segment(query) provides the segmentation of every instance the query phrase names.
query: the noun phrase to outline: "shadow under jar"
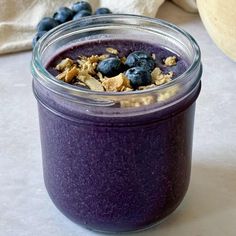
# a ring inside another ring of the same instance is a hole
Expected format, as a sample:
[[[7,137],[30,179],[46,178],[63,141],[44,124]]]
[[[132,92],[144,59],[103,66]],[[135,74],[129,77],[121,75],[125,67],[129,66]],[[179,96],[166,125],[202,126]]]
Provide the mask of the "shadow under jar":
[[[202,72],[199,47],[191,36],[184,31],[171,24],[160,20],[131,15],[106,15],[89,17],[62,25],[51,31],[39,41],[34,50],[32,60],[33,90],[38,102],[44,177],[46,188],[53,202],[61,212],[73,221],[87,228],[103,232],[123,232],[141,230],[159,222],[173,212],[181,202],[188,188],[191,168],[192,143],[195,103],[200,91],[200,80]],[[68,49],[86,43],[120,40],[129,41],[135,40],[162,48],[166,48],[185,60],[188,66],[186,71],[168,83],[151,89],[126,92],[98,92],[77,87],[58,80],[47,71],[46,67],[55,56]],[[141,104],[134,106],[134,102],[144,98],[151,98],[153,102],[147,105]],[[126,104],[125,108],[120,104]]]

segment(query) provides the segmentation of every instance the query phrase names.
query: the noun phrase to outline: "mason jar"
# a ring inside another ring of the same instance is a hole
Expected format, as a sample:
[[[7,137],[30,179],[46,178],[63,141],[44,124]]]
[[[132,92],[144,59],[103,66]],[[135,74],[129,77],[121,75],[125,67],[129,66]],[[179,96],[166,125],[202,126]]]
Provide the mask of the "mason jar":
[[[195,103],[200,91],[202,70],[199,47],[195,41],[188,33],[172,24],[161,20],[132,15],[105,15],[88,17],[64,24],[52,30],[41,39],[34,49],[32,60],[33,90],[38,103],[44,179],[47,191],[54,204],[68,218],[80,225],[93,230],[104,232],[124,232],[141,230],[149,227],[161,221],[173,212],[182,201],[188,188],[191,169],[192,146]],[[47,71],[46,67],[52,58],[63,50],[70,48],[81,43],[115,39],[130,40],[134,39],[165,48],[177,54],[189,64],[186,71],[170,82],[150,89],[125,92],[99,92],[81,88],[59,81]]]

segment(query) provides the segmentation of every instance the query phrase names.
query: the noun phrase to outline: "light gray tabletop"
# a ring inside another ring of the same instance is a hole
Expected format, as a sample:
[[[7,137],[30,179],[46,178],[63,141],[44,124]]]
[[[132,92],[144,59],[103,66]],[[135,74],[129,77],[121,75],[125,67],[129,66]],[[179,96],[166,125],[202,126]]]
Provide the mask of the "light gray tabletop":
[[[197,105],[195,124],[192,176],[189,190],[184,201],[174,214],[159,226],[137,234],[143,236],[236,236],[236,230],[236,64],[224,56],[211,40],[203,26],[198,15],[186,13],[170,3],[166,3],[159,11],[158,17],[171,21],[185,29],[195,37],[201,47],[204,72],[202,79],[202,90]],[[0,236],[53,236],[94,236],[99,234],[83,229],[71,222],[60,213],[53,205],[48,196],[43,183],[39,134],[36,102],[32,94],[31,87],[30,62],[31,52],[0,56]]]

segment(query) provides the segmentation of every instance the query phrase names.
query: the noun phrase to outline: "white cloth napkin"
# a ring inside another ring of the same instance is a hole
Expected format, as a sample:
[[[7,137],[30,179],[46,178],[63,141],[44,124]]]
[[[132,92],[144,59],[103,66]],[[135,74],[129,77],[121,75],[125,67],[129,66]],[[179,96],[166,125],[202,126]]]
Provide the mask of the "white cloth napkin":
[[[38,22],[45,16],[50,16],[61,6],[69,6],[77,0],[6,0],[1,0],[0,15],[0,54],[21,51],[31,49],[31,45],[32,39],[35,33],[35,29]],[[121,0],[117,1],[105,0],[89,0],[94,10],[99,6],[108,7],[115,13],[124,13],[137,14],[155,17],[158,9],[165,0]],[[172,0],[186,10],[194,13],[197,9],[195,0]]]

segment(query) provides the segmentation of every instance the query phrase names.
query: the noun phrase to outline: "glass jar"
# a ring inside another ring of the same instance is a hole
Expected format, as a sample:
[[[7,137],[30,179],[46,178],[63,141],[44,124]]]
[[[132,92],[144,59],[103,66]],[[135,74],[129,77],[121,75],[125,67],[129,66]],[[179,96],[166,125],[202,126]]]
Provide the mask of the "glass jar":
[[[183,199],[188,188],[191,168],[192,143],[195,103],[200,91],[200,80],[202,72],[199,47],[190,35],[176,26],[161,20],[131,15],[106,15],[89,17],[64,24],[54,29],[41,39],[34,49],[32,61],[33,90],[38,102],[44,177],[46,188],[53,202],[61,212],[73,221],[90,229],[105,232],[124,232],[144,229],[161,221],[174,211]],[[58,80],[50,74],[45,68],[51,59],[61,51],[80,43],[113,39],[131,40],[135,39],[168,48],[186,60],[189,66],[185,72],[169,83],[151,89],[126,92],[97,92],[76,87]]]

